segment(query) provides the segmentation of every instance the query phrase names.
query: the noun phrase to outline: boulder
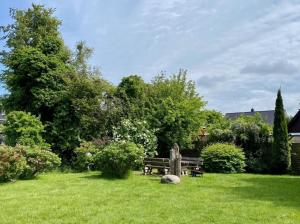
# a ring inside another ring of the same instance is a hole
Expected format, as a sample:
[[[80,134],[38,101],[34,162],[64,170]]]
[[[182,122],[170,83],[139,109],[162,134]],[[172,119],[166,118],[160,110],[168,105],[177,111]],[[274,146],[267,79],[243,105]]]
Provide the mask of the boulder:
[[[174,175],[164,175],[161,179],[161,183],[173,184],[177,184],[180,183],[180,178],[178,176]]]

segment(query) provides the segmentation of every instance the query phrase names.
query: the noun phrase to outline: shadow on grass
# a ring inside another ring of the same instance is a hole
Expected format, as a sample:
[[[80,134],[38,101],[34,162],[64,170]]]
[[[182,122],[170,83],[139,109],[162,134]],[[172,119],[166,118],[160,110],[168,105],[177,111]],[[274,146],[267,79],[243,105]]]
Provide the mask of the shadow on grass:
[[[12,180],[0,181],[0,186],[9,184],[13,184],[17,182],[20,182],[33,181],[39,180],[41,178],[38,176],[33,176],[35,177],[25,178],[21,178]]]
[[[7,185],[8,184],[12,184],[16,182],[18,180],[14,180],[10,181],[0,181],[0,186]]]
[[[100,174],[94,174],[87,176],[82,176],[78,178],[89,179],[97,180],[101,179],[114,181],[117,180],[124,180],[128,179],[128,176],[122,178],[113,176],[106,175]]]
[[[285,206],[297,208],[300,208],[300,178],[296,177],[284,176],[260,176],[262,177],[242,178],[239,180],[250,184],[246,186],[230,187],[230,194],[238,197],[250,200],[262,201],[266,201],[271,202],[279,206]]]

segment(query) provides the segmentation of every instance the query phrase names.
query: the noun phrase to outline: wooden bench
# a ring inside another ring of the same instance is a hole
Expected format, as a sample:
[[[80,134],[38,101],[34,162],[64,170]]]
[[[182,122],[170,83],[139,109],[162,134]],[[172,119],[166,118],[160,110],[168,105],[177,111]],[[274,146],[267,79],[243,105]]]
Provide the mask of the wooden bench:
[[[189,171],[193,177],[198,176],[198,175],[203,176],[204,171],[202,170],[203,161],[201,158],[191,157],[182,157],[181,162],[181,174],[184,175],[188,175]],[[160,173],[166,174],[170,173],[170,159],[166,158],[145,158],[144,161],[144,174],[147,175],[147,174],[151,175],[153,169],[157,169]]]
[[[144,173],[145,175],[153,173],[152,172],[153,168],[157,169],[159,171],[164,173],[162,174],[168,174],[170,171],[170,159],[166,158],[145,158],[144,161]]]
[[[188,175],[188,171],[190,170],[193,177],[198,176],[198,175],[203,176],[204,170],[202,169],[203,163],[203,159],[195,157],[182,157],[181,163],[182,175]]]

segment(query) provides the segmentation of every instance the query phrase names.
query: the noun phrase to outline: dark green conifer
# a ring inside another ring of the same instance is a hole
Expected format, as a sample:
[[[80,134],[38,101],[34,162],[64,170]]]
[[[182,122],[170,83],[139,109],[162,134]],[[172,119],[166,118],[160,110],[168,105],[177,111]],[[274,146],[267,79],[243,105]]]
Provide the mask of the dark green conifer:
[[[290,166],[290,149],[289,145],[288,134],[287,123],[285,113],[283,102],[281,94],[281,90],[279,88],[277,95],[275,111],[274,119],[273,134],[273,138],[272,163],[272,171],[275,173],[286,173]]]

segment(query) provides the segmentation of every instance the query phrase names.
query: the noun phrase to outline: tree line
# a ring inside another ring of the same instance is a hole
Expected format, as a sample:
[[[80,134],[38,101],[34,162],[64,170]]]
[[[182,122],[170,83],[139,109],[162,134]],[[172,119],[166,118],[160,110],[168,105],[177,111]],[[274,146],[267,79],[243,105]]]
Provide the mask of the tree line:
[[[1,63],[6,67],[1,74],[1,79],[9,93],[1,98],[3,110],[8,114],[13,111],[22,111],[30,113],[39,119],[44,128],[41,134],[46,144],[51,145],[51,149],[61,157],[63,162],[67,164],[76,156],[74,150],[79,147],[80,143],[92,141],[104,142],[108,139],[121,137],[144,145],[149,155],[169,156],[169,150],[176,142],[184,149],[193,149],[199,139],[199,130],[205,126],[210,134],[210,143],[217,142],[233,142],[243,148],[247,159],[246,163],[250,170],[258,167],[257,163],[263,163],[259,169],[264,171],[270,153],[276,152],[276,156],[270,156],[276,158],[276,162],[281,161],[277,166],[280,171],[287,170],[289,154],[287,133],[282,100],[275,103],[278,108],[274,128],[274,141],[268,137],[272,131],[270,127],[263,122],[261,118],[242,118],[237,121],[232,122],[228,120],[219,112],[205,110],[206,101],[197,93],[195,83],[187,79],[187,70],[181,70],[177,73],[169,76],[163,72],[155,76],[151,82],[147,83],[138,75],[131,75],[123,78],[117,87],[113,85],[102,76],[99,70],[89,65],[88,61],[93,52],[83,41],[78,42],[74,50],[67,47],[59,30],[62,22],[54,16],[54,9],[34,4],[26,10],[13,9],[9,12],[13,20],[12,24],[1,26],[2,35],[1,39],[6,42],[6,49],[1,52]]]
[[[31,8],[24,10],[11,10],[10,15],[15,23],[1,27],[3,34],[2,39],[6,41],[7,50],[1,53],[1,63],[6,67],[1,75],[1,79],[10,93],[2,98],[2,105],[7,114],[11,111],[22,111],[29,112],[39,118],[45,127],[44,137],[47,143],[51,144],[53,151],[57,152],[65,161],[69,161],[73,155],[73,150],[84,140],[88,141],[95,139],[113,137],[113,127],[119,126],[124,119],[139,120],[146,121],[149,129],[156,130],[156,135],[158,139],[158,152],[165,155],[176,141],[183,147],[190,147],[192,140],[197,134],[202,119],[201,112],[205,104],[202,98],[197,94],[194,83],[188,80],[186,70],[180,70],[178,74],[171,76],[162,73],[156,76],[151,83],[145,83],[141,77],[134,75],[123,78],[119,86],[114,86],[102,77],[98,70],[93,68],[88,64],[88,60],[92,53],[92,49],[86,46],[85,42],[79,42],[73,51],[66,46],[59,31],[61,21],[53,15],[54,11],[43,6],[33,4]]]

